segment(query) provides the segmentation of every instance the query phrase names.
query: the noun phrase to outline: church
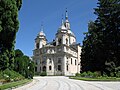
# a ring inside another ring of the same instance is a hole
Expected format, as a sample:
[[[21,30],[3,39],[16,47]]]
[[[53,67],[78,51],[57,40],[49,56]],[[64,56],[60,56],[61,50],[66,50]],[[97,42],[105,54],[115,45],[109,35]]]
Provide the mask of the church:
[[[36,65],[35,72],[41,73],[46,71],[47,75],[55,75],[72,76],[76,74],[76,73],[80,73],[81,64],[79,63],[81,62],[80,58],[81,52],[81,48],[80,44],[76,42],[76,37],[73,32],[72,32],[70,27],[70,23],[68,19],[68,14],[66,10],[65,19],[64,21],[62,18],[62,23],[58,29],[56,34],[55,35],[55,39],[51,42],[47,42],[46,36],[42,29],[35,39],[35,49],[33,51],[33,57],[32,57],[34,62],[35,62]]]

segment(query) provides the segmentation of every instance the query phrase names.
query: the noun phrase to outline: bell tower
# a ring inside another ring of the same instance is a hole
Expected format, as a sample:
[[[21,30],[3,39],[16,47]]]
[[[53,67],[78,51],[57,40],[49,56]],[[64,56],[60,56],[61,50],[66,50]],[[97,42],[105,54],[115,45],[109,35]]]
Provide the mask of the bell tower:
[[[73,37],[74,35],[71,30],[70,25],[70,23],[68,19],[68,12],[66,8],[65,15],[65,19],[64,21],[62,17],[62,23],[57,32],[56,37],[56,45],[62,45],[63,44],[69,46],[72,42],[72,40],[73,42],[72,37],[75,38]]]
[[[43,31],[43,25],[41,25],[41,30],[37,36],[35,40],[35,49],[37,49],[42,48],[45,44],[46,46],[47,40],[45,34]]]

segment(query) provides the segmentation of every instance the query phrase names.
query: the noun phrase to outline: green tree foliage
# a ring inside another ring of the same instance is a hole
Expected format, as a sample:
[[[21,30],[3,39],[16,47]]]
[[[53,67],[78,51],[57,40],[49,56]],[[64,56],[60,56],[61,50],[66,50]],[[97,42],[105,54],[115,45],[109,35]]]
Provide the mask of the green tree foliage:
[[[101,49],[99,49],[98,50],[98,46],[100,48],[100,41],[98,41],[98,36],[97,31],[98,33],[97,27],[93,21],[90,21],[88,25],[88,32],[87,33],[83,33],[87,36],[84,38],[82,50],[81,57],[82,70],[83,72],[86,71],[97,71],[98,70],[100,66],[99,63],[97,63],[100,58],[98,58],[98,51],[99,53]]]
[[[22,0],[16,0],[16,4],[19,11],[22,5]]]
[[[95,14],[99,16],[98,17],[96,21],[97,25],[102,27],[100,28],[102,33],[102,40],[101,38],[103,45],[103,49],[105,50],[104,55],[105,59],[108,63],[110,61],[114,61],[114,63],[118,66],[120,66],[120,62],[119,64],[120,59],[118,58],[120,58],[119,53],[120,55],[120,1],[118,0],[99,0],[99,4],[98,8],[95,9]]]
[[[13,69],[14,65],[14,47],[16,35],[17,32],[19,27],[18,14],[18,9],[19,11],[22,3],[22,0],[0,0],[0,70],[5,70],[6,68]]]
[[[33,78],[34,74],[34,66],[35,68],[34,62],[29,59],[29,57],[24,55],[21,50],[17,49],[16,51],[15,49],[15,59],[14,66],[15,66],[14,70],[17,72],[18,72],[27,78]]]
[[[15,52],[15,57],[22,57],[24,55],[22,51],[18,49],[16,49]]]
[[[89,25],[88,30],[88,32],[83,42],[82,57],[82,70],[85,71],[89,71],[87,70],[94,71],[99,71],[108,73],[107,69],[106,69],[107,67],[112,68],[111,65],[111,62],[114,62],[115,66],[118,67],[120,66],[120,0],[98,0],[98,6],[95,10],[95,13],[98,17],[95,21],[93,25],[94,26]],[[90,28],[93,31],[91,32],[90,33]],[[114,72],[113,68],[112,71]],[[108,64],[109,62],[110,64]],[[88,50],[90,51],[87,51]]]
[[[106,65],[107,74],[110,76],[118,77],[117,75],[118,75],[119,72],[120,72],[120,66],[116,66],[115,63],[112,60],[111,62],[107,62],[106,60],[105,65]],[[119,76],[120,77],[120,76]]]

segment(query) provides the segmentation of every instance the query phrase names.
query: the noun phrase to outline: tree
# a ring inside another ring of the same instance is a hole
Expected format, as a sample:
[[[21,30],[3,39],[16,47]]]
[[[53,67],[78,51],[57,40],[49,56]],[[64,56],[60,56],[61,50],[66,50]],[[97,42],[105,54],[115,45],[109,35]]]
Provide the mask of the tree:
[[[106,61],[107,63],[112,62],[114,62],[115,66],[118,67],[120,66],[120,34],[120,2],[119,0],[98,0],[98,6],[99,7],[95,8],[95,13],[98,17],[94,22],[96,29],[94,29],[94,26],[92,26],[92,33],[94,33],[94,30],[96,30],[95,34],[97,37],[97,38],[91,35],[91,34],[88,30],[88,35],[85,36],[86,40],[83,41],[83,47],[85,47],[90,44],[90,46],[88,48],[87,47],[85,52],[84,48],[82,49],[84,52],[81,57],[82,61],[87,62],[88,65],[88,60],[89,62],[92,58],[92,64],[93,62],[96,67],[96,65],[99,67],[95,69],[102,72],[100,73],[106,72],[106,68],[108,67],[108,63],[106,66]],[[91,69],[90,70],[94,69],[95,67],[91,66],[94,64],[90,65]],[[89,50],[90,52],[88,53],[87,50],[87,49],[91,49]],[[87,58],[86,60],[86,57],[88,57],[87,54],[91,57]],[[83,68],[87,67],[84,64]],[[92,40],[92,42],[88,42],[88,41]],[[84,44],[85,42],[86,44]],[[89,30],[89,27],[88,28]],[[87,40],[87,43],[86,42]],[[93,42],[94,41],[96,42]],[[91,53],[92,52],[94,53]]]
[[[22,5],[22,0],[16,0],[16,4],[19,11]]]
[[[34,74],[34,68],[35,66],[33,61],[31,61],[29,57],[23,54],[24,53],[20,50],[19,49],[15,50],[15,60],[14,64],[15,68],[14,69],[15,71],[20,73],[22,75],[27,78],[33,78]]]
[[[35,65],[33,61],[32,60],[29,64],[29,68],[30,66],[29,71],[29,78],[33,78],[33,77],[35,73],[34,70],[35,72]]]
[[[97,59],[99,58],[97,58],[99,50],[97,49],[99,48],[97,48],[100,43],[98,40],[97,29],[96,24],[95,26],[95,22],[91,21],[90,21],[88,25],[88,32],[84,34],[86,35],[86,36],[83,41],[83,45],[82,49],[81,58],[82,69],[83,73],[85,71],[95,71],[99,69],[99,63],[96,62],[98,62]]]
[[[22,51],[20,49],[16,49],[15,52],[15,57],[22,57],[24,55]]]
[[[0,70],[3,70],[7,68],[12,69],[13,69],[14,65],[14,47],[16,35],[17,32],[19,27],[18,14],[18,9],[19,11],[22,3],[22,0],[0,0]]]
[[[115,64],[115,66],[120,66],[120,55],[119,57],[120,51],[120,13],[119,15],[120,11],[120,1],[118,0],[99,0],[99,1],[98,5],[99,4],[98,8],[95,9],[95,14],[99,16],[98,17],[96,21],[96,23],[101,33],[102,31],[101,38],[98,39],[102,41],[103,48],[102,46],[102,49],[104,54],[102,55],[105,55],[101,57],[105,57],[103,59],[104,63],[100,63],[104,65],[104,67],[106,67],[105,63],[106,61],[109,62],[114,62]]]

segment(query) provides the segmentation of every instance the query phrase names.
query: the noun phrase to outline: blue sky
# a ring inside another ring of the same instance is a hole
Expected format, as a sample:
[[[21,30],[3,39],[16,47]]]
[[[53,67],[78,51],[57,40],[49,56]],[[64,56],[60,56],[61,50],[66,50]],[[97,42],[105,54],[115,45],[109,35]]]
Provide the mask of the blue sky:
[[[23,2],[21,10],[19,12],[19,16],[20,26],[19,30],[17,34],[16,41],[15,49],[19,49],[22,50],[25,55],[31,56],[33,55],[34,43],[35,42],[34,40],[39,32],[40,32],[41,24],[43,22],[44,29],[48,42],[52,41],[55,37],[55,35],[58,29],[61,24],[62,14],[65,18],[65,11],[67,7],[68,13],[68,17],[71,25],[71,29],[74,34],[76,35],[77,41],[77,42],[82,44],[84,37],[83,33],[88,31],[87,30],[88,26],[88,22],[91,20],[95,20],[96,19],[96,15],[94,15],[94,9],[92,9],[97,7],[97,0],[23,0]]]

